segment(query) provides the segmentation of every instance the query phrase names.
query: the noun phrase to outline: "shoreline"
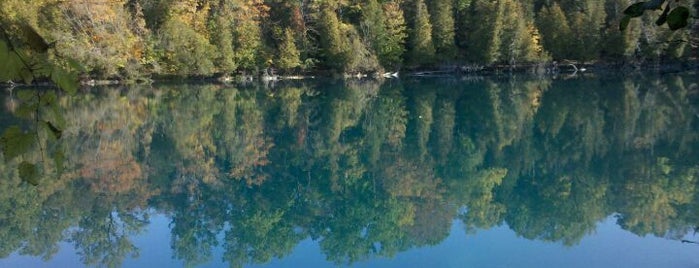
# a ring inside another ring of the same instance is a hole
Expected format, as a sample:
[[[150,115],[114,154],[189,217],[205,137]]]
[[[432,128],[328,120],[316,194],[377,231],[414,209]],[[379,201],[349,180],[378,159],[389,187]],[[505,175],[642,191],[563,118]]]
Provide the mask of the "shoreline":
[[[81,87],[90,87],[132,85],[146,85],[158,83],[172,83],[176,82],[197,83],[243,84],[250,83],[272,83],[284,81],[297,81],[322,79],[345,80],[391,80],[407,78],[456,78],[476,76],[481,77],[497,77],[518,74],[556,77],[560,75],[595,74],[615,75],[620,74],[626,75],[641,74],[668,74],[699,70],[699,58],[687,61],[666,63],[653,63],[635,64],[627,62],[608,63],[580,63],[572,61],[507,65],[496,64],[492,65],[445,65],[432,68],[419,68],[380,73],[352,73],[340,75],[327,70],[322,70],[299,75],[269,75],[265,74],[255,75],[222,75],[200,76],[154,75],[150,77],[131,80],[88,78],[77,81]],[[31,87],[51,87],[55,86],[50,80],[46,79],[31,84],[17,83],[12,81],[0,82],[0,88]]]

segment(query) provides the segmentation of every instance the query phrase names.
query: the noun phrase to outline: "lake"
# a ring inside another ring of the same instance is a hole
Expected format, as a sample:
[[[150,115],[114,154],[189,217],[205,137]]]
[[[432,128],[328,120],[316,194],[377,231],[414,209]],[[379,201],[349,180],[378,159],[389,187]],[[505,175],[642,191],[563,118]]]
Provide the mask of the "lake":
[[[401,79],[378,81],[296,81],[245,85],[164,83],[150,86],[87,88],[72,96],[49,89],[17,88],[2,90],[4,103],[0,117],[2,156],[0,171],[0,267],[75,267],[79,266],[160,267],[200,266],[214,267],[699,267],[699,112],[699,75],[684,74],[612,76],[586,75],[538,78],[529,76]]]

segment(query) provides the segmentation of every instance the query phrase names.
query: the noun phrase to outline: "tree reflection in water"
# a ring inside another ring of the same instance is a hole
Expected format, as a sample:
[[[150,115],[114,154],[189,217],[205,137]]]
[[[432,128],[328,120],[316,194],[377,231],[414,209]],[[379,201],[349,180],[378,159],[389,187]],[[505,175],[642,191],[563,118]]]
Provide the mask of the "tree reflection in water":
[[[49,96],[50,101],[35,103],[8,94],[7,101],[21,105],[3,114],[3,160],[0,165],[0,257],[16,252],[51,260],[63,240],[74,245],[86,265],[119,266],[126,257],[138,257],[139,249],[130,241],[147,227],[152,212],[169,216],[173,257],[193,266],[211,261],[213,248],[222,247],[224,260],[234,266],[265,262],[288,255],[304,238],[317,239],[326,258],[342,265],[375,256],[391,256],[411,248],[440,243],[449,233],[452,221],[459,218],[469,233],[507,223],[520,237],[575,245],[609,215],[617,215],[619,226],[636,234],[681,238],[699,225],[697,185],[699,137],[697,78],[671,76],[638,79],[602,78],[562,80],[493,79],[470,82],[445,80],[291,83],[269,88],[234,88],[222,85],[158,85],[152,88],[113,88],[88,90],[77,96],[64,96],[49,92],[26,89],[22,96]],[[32,122],[60,122],[60,135],[53,129]],[[32,165],[31,182],[21,166]],[[13,146],[19,137],[28,141]]]

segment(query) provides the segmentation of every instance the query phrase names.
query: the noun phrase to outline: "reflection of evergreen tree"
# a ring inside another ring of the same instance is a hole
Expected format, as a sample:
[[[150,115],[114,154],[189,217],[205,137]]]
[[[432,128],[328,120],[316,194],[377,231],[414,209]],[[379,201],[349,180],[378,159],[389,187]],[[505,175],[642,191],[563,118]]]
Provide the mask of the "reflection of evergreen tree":
[[[52,258],[60,241],[73,242],[86,264],[117,265],[138,252],[130,238],[147,226],[146,206],[171,217],[173,256],[190,266],[210,261],[214,247],[223,247],[224,260],[236,266],[284,257],[306,237],[318,241],[327,258],[342,265],[377,256],[391,256],[411,248],[439,243],[447,236],[453,219],[462,220],[469,232],[505,223],[522,237],[573,245],[596,228],[597,222],[615,213],[620,226],[637,234],[680,237],[699,223],[696,213],[697,153],[696,81],[692,78],[670,77],[628,79],[580,79],[539,81],[517,78],[466,83],[449,81],[355,82],[341,84],[284,82],[290,86],[263,89],[231,88],[219,85],[157,86],[148,90],[89,92],[77,97],[55,96],[66,121],[62,137],[51,144],[48,129],[40,143],[64,149],[63,173],[42,172],[36,187],[22,182],[17,167],[28,159],[53,171],[56,161],[37,161],[54,157],[36,148],[0,162],[0,171],[5,178],[0,184],[0,255],[18,253]]]
[[[418,149],[416,150],[410,150],[411,153],[416,153],[418,157],[427,157],[428,144],[433,127],[434,119],[435,114],[433,110],[436,97],[436,93],[433,87],[424,86],[426,87],[409,88],[405,90],[411,95],[408,106],[409,108],[410,119],[408,123],[407,136],[407,144],[411,145],[411,149],[414,147]]]

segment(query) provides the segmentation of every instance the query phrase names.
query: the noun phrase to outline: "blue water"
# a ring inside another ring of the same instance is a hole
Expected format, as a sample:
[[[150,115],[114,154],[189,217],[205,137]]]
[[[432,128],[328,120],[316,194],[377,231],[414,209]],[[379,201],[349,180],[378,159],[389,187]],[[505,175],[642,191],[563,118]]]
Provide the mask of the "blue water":
[[[463,229],[463,225],[458,222],[452,224],[450,235],[438,245],[409,250],[398,254],[393,258],[375,258],[354,263],[351,267],[696,267],[699,263],[699,257],[696,253],[699,246],[680,243],[676,240],[654,237],[641,237],[620,229],[615,222],[615,218],[611,217],[599,223],[595,233],[582,239],[580,243],[573,247],[564,247],[559,244],[522,239],[506,226],[495,227],[487,230],[480,230],[475,234],[466,234]],[[142,250],[139,258],[125,260],[124,267],[175,267],[184,266],[183,262],[172,259],[172,250],[162,242],[170,240],[169,219],[163,215],[158,215],[152,219],[147,231],[134,239],[135,244]],[[326,260],[316,241],[309,238],[300,242],[289,255],[281,259],[274,259],[267,263],[251,265],[246,267],[337,267],[333,263]],[[29,256],[13,255],[1,261],[2,267],[78,267],[83,266],[72,247],[66,243],[61,243],[62,250],[49,263]],[[222,252],[218,249],[210,262],[200,267],[226,267],[229,265],[220,259]],[[693,235],[687,235],[687,239],[698,238]]]
[[[698,267],[699,238],[697,234],[699,201],[699,79],[692,73],[683,75],[616,77],[590,75],[564,78],[499,78],[328,82],[324,81],[291,82],[272,85],[155,85],[151,87],[85,89],[73,96],[47,89],[17,88],[5,91],[5,107],[0,117],[2,149],[0,192],[0,267],[70,267],[93,266],[145,267],[227,267],[565,267]]]

